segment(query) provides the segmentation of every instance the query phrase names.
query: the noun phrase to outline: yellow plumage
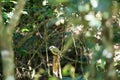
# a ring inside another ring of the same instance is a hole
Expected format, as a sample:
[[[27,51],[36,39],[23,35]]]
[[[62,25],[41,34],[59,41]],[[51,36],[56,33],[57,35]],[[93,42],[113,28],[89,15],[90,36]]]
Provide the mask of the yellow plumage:
[[[57,77],[62,78],[61,70],[60,61],[61,52],[58,48],[54,46],[50,46],[49,48],[53,55],[53,75]]]

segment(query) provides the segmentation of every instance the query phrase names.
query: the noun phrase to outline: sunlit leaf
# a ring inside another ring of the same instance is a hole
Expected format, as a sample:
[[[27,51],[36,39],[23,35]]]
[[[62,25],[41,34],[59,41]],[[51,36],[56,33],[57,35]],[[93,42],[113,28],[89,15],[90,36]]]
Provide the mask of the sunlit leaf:
[[[73,79],[75,77],[74,73],[75,69],[71,64],[67,64],[63,69],[62,72],[64,76],[68,76],[69,74]]]
[[[86,15],[85,18],[88,22],[89,20],[89,26],[93,27],[97,29],[100,29],[102,23],[101,22],[94,14],[90,13]]]
[[[90,0],[90,2],[93,8],[97,8],[98,4],[98,1],[100,0]]]
[[[59,79],[55,77],[51,77],[47,80],[59,80]]]
[[[99,67],[100,70],[104,70],[105,68],[106,63],[105,59],[102,58],[98,60],[96,66]]]
[[[24,32],[28,32],[29,30],[30,29],[24,28],[20,31]]]

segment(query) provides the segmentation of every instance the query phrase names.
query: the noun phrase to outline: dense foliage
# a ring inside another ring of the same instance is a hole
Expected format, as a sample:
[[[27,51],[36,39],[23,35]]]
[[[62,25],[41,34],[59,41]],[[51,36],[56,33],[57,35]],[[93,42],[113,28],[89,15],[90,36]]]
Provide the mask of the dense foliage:
[[[61,64],[63,79],[61,80],[115,80],[119,80],[120,78],[120,42],[120,5],[120,0],[27,0],[23,11],[18,24],[15,29],[13,35],[13,42],[15,65],[15,75],[17,80],[21,79],[24,80],[29,80],[33,79],[38,80],[58,80],[58,78],[54,77],[51,71],[52,71],[52,65],[51,67],[53,56],[50,51],[49,48],[51,45],[55,46],[59,49],[60,49],[62,55],[60,63]],[[1,0],[2,6],[2,14],[3,20],[5,25],[9,24],[9,21],[11,18],[15,9],[15,5],[17,4],[17,0]],[[3,76],[2,75],[2,68],[0,71],[0,80]]]

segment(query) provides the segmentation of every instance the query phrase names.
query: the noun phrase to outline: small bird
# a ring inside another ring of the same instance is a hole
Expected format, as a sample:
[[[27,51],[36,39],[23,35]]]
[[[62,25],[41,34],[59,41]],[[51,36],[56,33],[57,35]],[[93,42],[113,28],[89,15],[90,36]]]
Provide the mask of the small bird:
[[[61,56],[61,52],[58,48],[54,46],[50,46],[49,48],[52,53],[52,54]]]
[[[61,52],[58,48],[54,46],[50,46],[49,48],[53,55],[53,75],[60,78],[61,80],[62,78],[61,67],[60,62]]]

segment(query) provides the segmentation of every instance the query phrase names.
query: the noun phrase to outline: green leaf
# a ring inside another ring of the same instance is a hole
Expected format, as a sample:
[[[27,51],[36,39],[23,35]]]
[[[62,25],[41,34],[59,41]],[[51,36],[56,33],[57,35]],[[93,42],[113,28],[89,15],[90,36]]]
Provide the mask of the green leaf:
[[[3,19],[7,20],[8,18],[7,13],[5,12],[3,12],[2,17],[3,15]]]
[[[28,54],[27,50],[23,49],[22,51],[21,49],[21,53],[23,56],[27,56],[27,52]]]
[[[75,78],[74,71],[75,73],[75,69],[71,64],[67,64],[67,66],[66,64],[62,71],[63,75],[66,76],[70,75],[72,78]]]
[[[29,32],[29,29],[25,28],[24,28],[20,31],[23,32]]]
[[[59,80],[59,79],[55,77],[51,77],[47,80]]]

